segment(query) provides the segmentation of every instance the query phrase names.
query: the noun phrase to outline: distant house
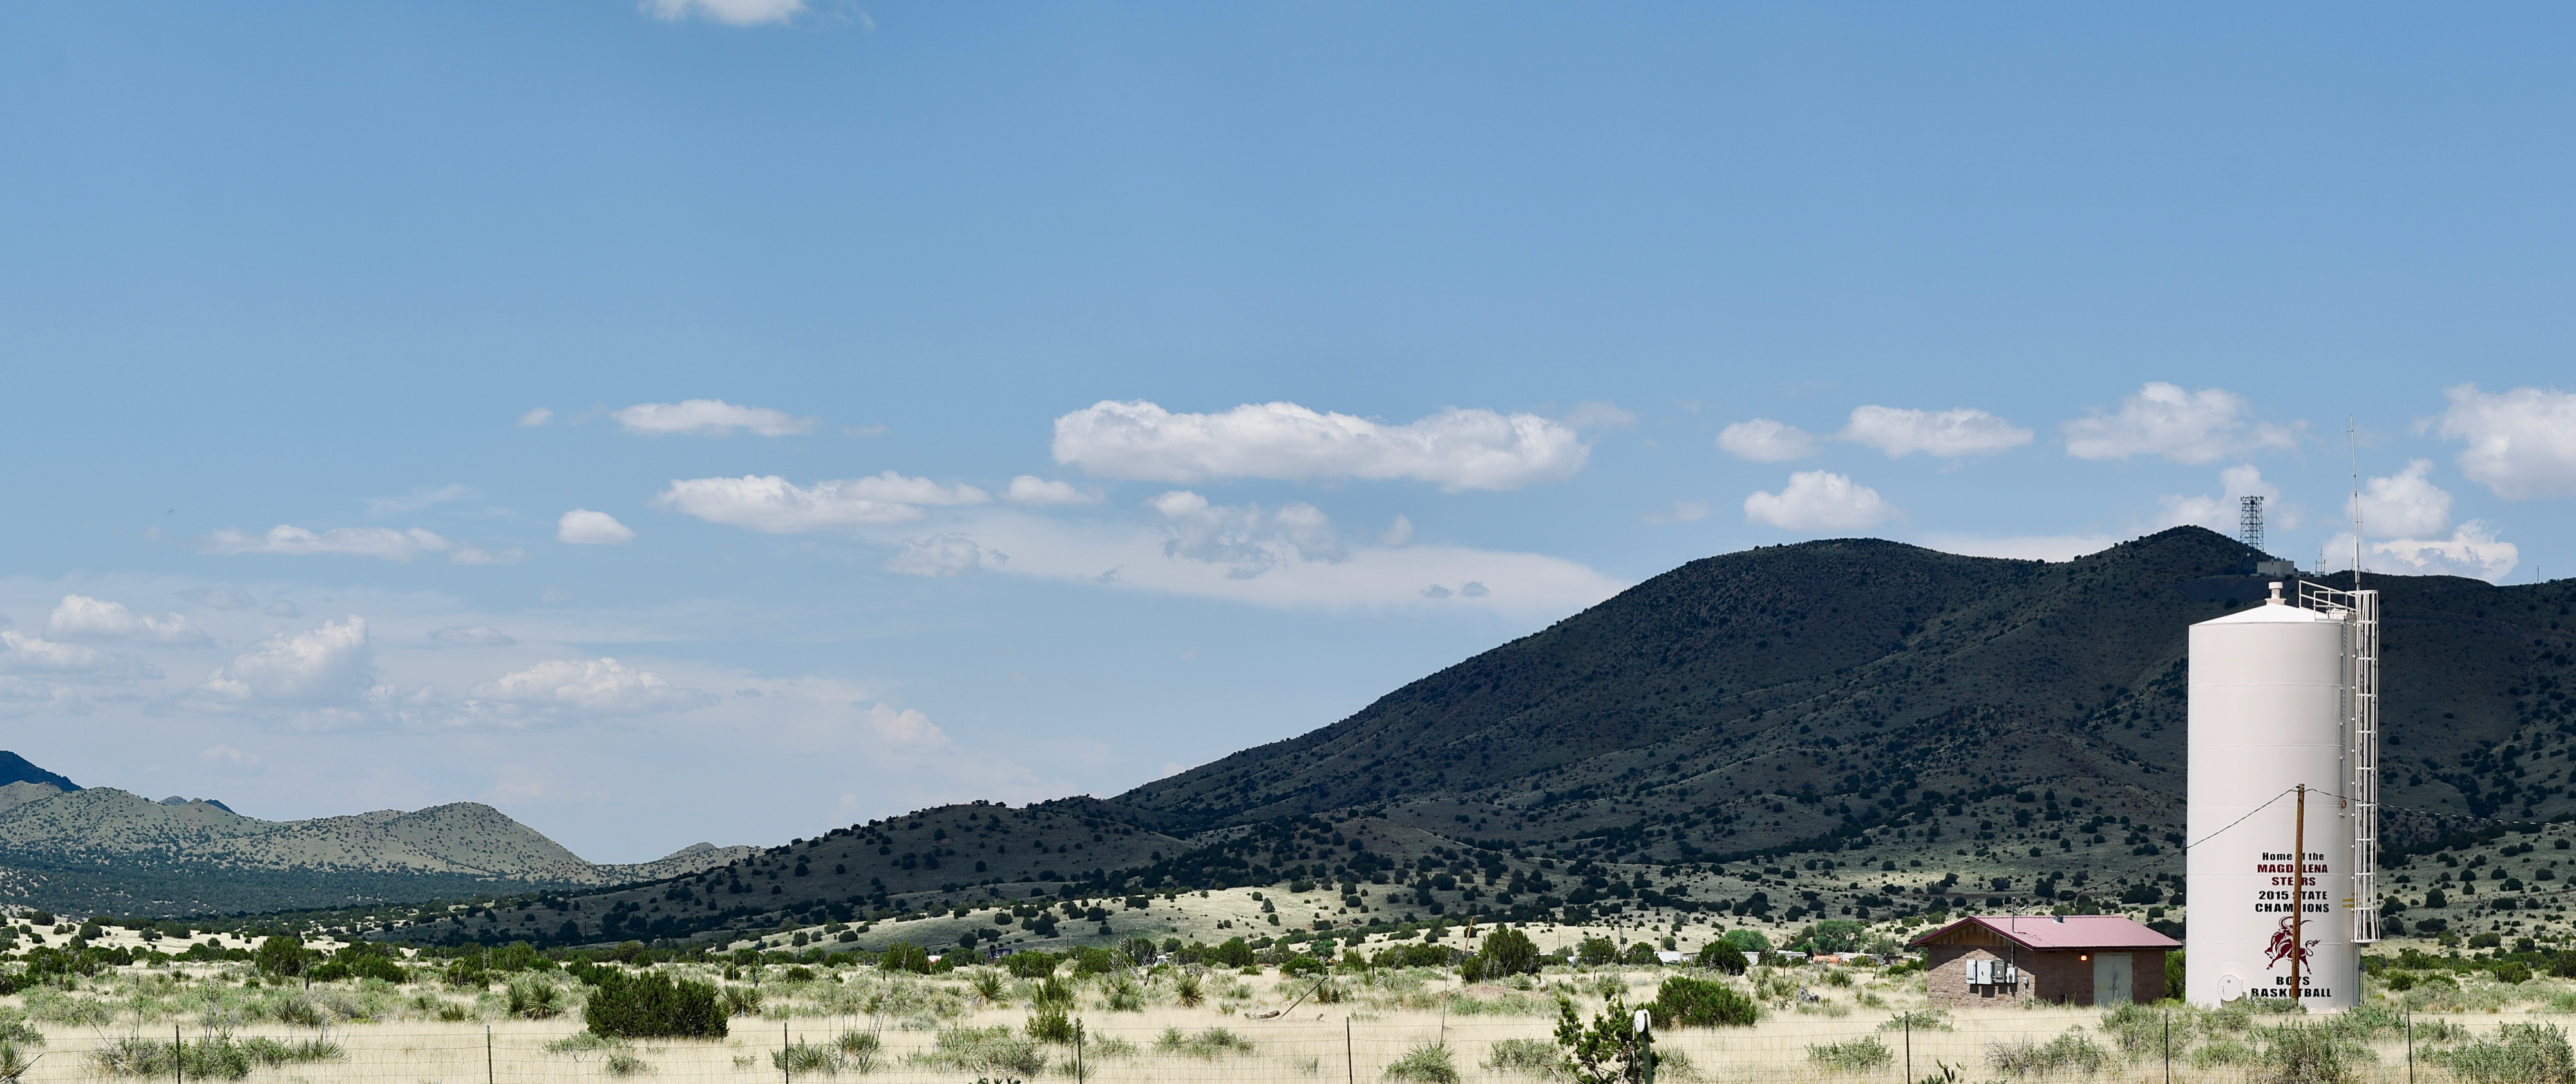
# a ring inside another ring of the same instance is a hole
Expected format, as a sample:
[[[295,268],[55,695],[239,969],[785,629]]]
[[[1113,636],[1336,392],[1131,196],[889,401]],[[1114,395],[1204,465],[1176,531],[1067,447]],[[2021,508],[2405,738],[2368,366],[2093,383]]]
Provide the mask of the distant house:
[[[1971,916],[1920,936],[1908,945],[1926,950],[1927,992],[1932,1006],[1953,1008],[2014,1003],[2024,998],[2075,1005],[2102,1006],[2154,1001],[2166,997],[2164,955],[2182,944],[2123,916]]]

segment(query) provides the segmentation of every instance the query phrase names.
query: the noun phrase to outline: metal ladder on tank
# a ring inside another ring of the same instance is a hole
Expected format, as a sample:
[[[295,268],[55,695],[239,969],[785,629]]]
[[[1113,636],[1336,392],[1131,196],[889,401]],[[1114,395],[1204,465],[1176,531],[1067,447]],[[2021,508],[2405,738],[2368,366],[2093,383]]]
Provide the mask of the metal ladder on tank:
[[[2346,736],[2350,813],[2355,819],[2350,896],[2343,902],[2353,915],[2352,940],[2362,945],[2380,940],[2378,899],[2376,889],[2380,672],[2380,635],[2379,592],[2372,590],[2340,591],[2307,581],[2298,582],[2298,605],[2340,619],[2344,625],[2346,675]]]

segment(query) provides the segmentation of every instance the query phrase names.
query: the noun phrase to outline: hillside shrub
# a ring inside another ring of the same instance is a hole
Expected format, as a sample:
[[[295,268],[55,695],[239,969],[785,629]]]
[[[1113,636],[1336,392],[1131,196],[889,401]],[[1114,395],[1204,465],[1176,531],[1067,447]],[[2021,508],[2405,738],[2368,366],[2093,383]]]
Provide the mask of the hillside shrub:
[[[1412,1084],[1456,1084],[1461,1079],[1452,1053],[1445,1043],[1416,1044],[1388,1066],[1384,1073],[1385,1080],[1408,1082]]]
[[[1016,978],[1040,978],[1053,974],[1061,959],[1053,953],[1031,950],[1014,953],[1004,959],[1004,965]]]
[[[2427,1057],[2448,1068],[2468,1084],[2569,1084],[2576,1079],[2576,1057],[2562,1028],[2538,1023],[2506,1023],[2490,1038],[2467,1042],[2451,1050],[2434,1052]]]
[[[728,1033],[727,1017],[713,985],[689,980],[677,981],[656,972],[637,977],[613,972],[600,976],[601,981],[584,1004],[584,1019],[589,1030],[605,1037],[626,1038],[681,1037],[724,1038]]]
[[[1536,974],[1540,969],[1540,954],[1531,939],[1522,931],[1506,927],[1494,930],[1486,936],[1475,960],[1478,974],[1473,977],[1489,980],[1497,980],[1520,974]]]

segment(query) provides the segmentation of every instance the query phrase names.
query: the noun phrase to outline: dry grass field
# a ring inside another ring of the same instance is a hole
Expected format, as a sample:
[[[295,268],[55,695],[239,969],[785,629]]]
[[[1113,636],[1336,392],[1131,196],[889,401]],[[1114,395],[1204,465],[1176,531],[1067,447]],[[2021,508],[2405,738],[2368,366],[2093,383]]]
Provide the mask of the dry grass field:
[[[1556,967],[1502,984],[1469,985],[1434,969],[1377,970],[1314,978],[1167,966],[1077,977],[1064,967],[1081,1042],[1039,1042],[1027,1033],[1037,983],[985,966],[920,977],[862,967],[817,968],[660,965],[663,971],[718,984],[738,1007],[724,1040],[600,1042],[581,1027],[582,985],[559,973],[522,973],[477,989],[430,981],[267,985],[244,965],[133,966],[0,998],[0,1031],[28,1065],[23,1081],[170,1079],[174,1041],[190,1078],[301,1081],[477,1082],[597,1079],[958,1082],[1022,1080],[1535,1081],[1555,1079],[1552,1033],[1560,997],[1593,1014],[1614,994],[1631,1006],[1653,999],[1657,984],[1687,968]],[[2370,1010],[2328,1018],[2141,1006],[2120,1014],[2042,1005],[1943,1015],[1925,1012],[1920,975],[1887,976],[1875,968],[1760,968],[1726,981],[1764,1004],[1764,1019],[1752,1028],[1671,1029],[1658,1037],[1665,1081],[2073,1081],[2222,1084],[2291,1079],[2297,1084],[2463,1080],[2473,1084],[2558,1084],[2576,1073],[2545,1050],[2532,1055],[2529,1026],[2558,1027],[2576,1007],[2576,983],[2541,978],[2510,985],[2476,975],[2374,993]],[[2285,1053],[2304,1040],[2321,1045],[2304,1061]]]

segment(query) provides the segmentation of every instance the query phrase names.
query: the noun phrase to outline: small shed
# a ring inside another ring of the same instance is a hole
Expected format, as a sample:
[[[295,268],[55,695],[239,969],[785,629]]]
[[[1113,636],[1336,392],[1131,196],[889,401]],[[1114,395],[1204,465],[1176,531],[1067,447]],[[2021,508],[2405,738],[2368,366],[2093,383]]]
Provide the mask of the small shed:
[[[1931,1005],[1951,1008],[2014,1003],[2022,999],[2100,1007],[2165,998],[2165,952],[2181,948],[2181,943],[2123,916],[1970,916],[1915,938],[1908,946],[1926,950],[1927,992]]]

